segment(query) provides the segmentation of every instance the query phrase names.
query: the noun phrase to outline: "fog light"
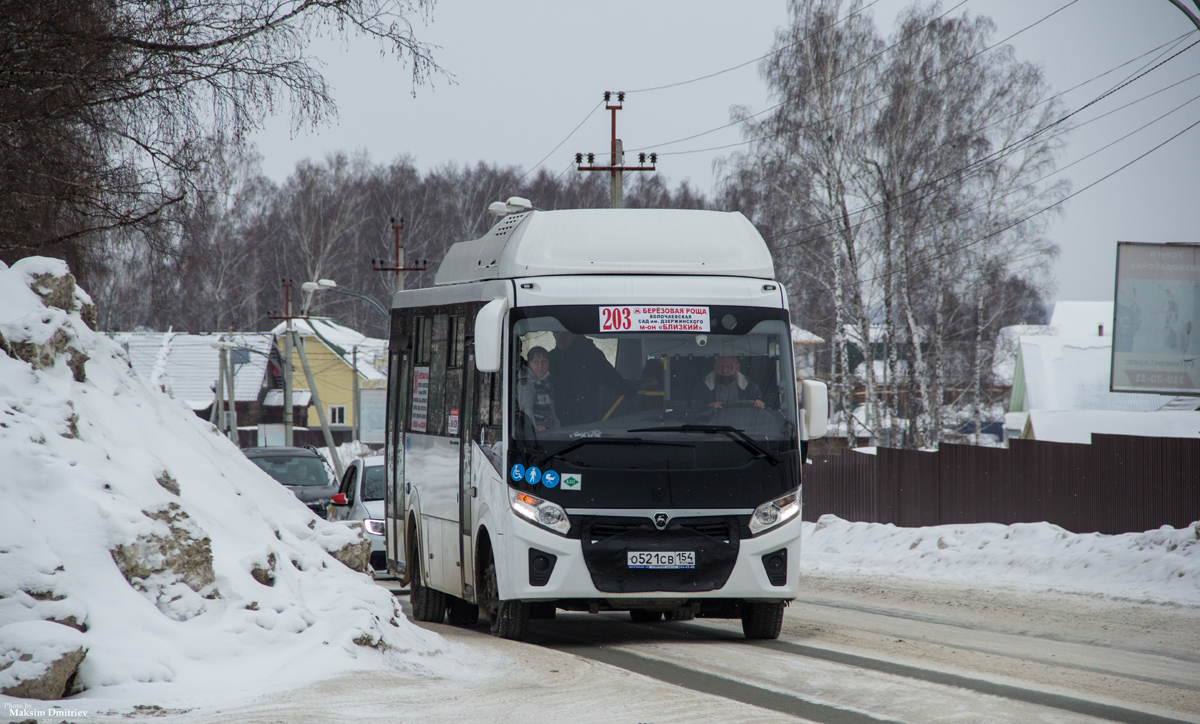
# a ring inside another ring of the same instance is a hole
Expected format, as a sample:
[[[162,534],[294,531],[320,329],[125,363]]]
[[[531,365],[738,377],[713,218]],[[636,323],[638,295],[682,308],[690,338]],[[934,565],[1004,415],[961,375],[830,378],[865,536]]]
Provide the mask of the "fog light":
[[[531,586],[546,586],[555,566],[557,555],[533,548],[529,548],[529,582]]]
[[[787,548],[771,552],[763,555],[762,560],[769,582],[774,586],[784,586],[787,582]]]

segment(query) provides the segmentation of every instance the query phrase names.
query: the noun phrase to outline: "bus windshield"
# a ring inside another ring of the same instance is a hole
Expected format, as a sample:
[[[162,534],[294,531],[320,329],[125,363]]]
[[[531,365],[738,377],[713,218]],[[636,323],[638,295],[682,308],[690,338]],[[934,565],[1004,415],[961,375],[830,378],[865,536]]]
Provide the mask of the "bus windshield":
[[[735,444],[753,457],[774,457],[773,451],[792,449],[797,436],[795,386],[790,345],[790,329],[785,310],[713,306],[707,332],[651,331],[597,332],[598,306],[574,306],[514,309],[511,379],[511,436],[515,445],[530,449],[609,444],[608,454],[621,454],[612,444],[697,446],[714,438]]]

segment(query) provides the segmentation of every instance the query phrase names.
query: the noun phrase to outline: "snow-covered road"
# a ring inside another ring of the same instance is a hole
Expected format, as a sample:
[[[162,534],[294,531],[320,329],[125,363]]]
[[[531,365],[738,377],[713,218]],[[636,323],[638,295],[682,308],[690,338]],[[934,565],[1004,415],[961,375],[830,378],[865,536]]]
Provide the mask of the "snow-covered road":
[[[219,711],[174,712],[173,719],[190,724],[467,721],[524,722],[771,722],[776,721],[949,723],[1052,722],[1200,722],[1200,606],[1091,595],[841,574],[806,575],[806,595],[790,607],[779,642],[745,642],[737,623],[710,619],[682,623],[632,624],[625,614],[560,614],[555,621],[536,621],[527,644],[492,639],[482,626],[471,629],[427,625],[448,639],[480,652],[473,677],[416,681],[410,676],[375,673],[338,678]]]

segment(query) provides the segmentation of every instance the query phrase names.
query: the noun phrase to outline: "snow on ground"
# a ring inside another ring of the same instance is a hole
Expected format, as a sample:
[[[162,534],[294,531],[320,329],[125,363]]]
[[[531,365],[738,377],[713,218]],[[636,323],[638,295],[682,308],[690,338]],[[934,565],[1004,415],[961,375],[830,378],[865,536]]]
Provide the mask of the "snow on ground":
[[[72,651],[86,650],[70,699],[45,702],[0,695],[0,716],[27,708],[111,712],[117,718],[139,706],[179,707],[199,717],[265,697],[284,702],[302,687],[338,692],[360,678],[427,692],[425,714],[451,714],[456,701],[480,691],[520,693],[510,678],[529,670],[533,649],[503,642],[487,648],[471,645],[463,635],[455,643],[411,625],[396,608],[392,594],[332,559],[327,553],[356,539],[348,528],[318,520],[186,406],[144,386],[132,373],[120,347],[86,327],[87,295],[72,287],[64,296],[30,291],[66,275],[62,262],[28,258],[9,268],[0,263],[0,361],[0,690]],[[809,573],[877,580],[910,580],[1049,591],[1200,606],[1200,525],[1114,536],[1073,534],[1047,523],[1004,526],[987,524],[906,529],[826,517],[803,526],[802,570]],[[642,691],[644,681],[597,668],[587,675],[614,690]],[[185,551],[202,564],[175,570],[164,560]],[[545,676],[558,673],[564,658],[544,660]],[[348,461],[362,452],[346,447],[338,451]],[[205,573],[205,540],[212,569]]]
[[[72,687],[74,708],[119,709],[150,702],[167,706],[232,701],[356,671],[403,671],[415,679],[464,675],[463,652],[405,620],[391,594],[335,560],[329,553],[359,542],[361,533],[347,526],[319,521],[294,496],[243,457],[236,447],[183,404],[148,388],[134,375],[119,345],[87,328],[90,300],[67,279],[65,263],[32,257],[0,269],[0,495],[0,692],[37,677],[66,652],[85,651]]]
[[[1200,521],[1180,530],[1167,526],[1152,531],[1117,535],[1075,534],[1050,523],[949,525],[920,528],[900,528],[890,524],[848,522],[827,514],[814,523],[803,523],[801,565],[803,571],[885,579],[898,578],[1093,594],[1130,599],[1200,605]]]

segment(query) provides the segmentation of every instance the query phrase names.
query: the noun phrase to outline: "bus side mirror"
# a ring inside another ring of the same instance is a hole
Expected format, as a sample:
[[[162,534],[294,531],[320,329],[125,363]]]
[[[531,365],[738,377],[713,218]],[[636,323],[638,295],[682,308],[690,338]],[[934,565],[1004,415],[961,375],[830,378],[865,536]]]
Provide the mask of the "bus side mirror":
[[[828,393],[826,384],[819,381],[805,380],[801,382],[802,403],[801,408],[801,440],[809,440],[824,437],[827,431],[828,415]]]
[[[504,329],[504,320],[509,304],[506,298],[492,300],[483,306],[476,316],[474,336],[475,344],[475,361],[478,371],[485,373],[494,373],[501,369]]]

